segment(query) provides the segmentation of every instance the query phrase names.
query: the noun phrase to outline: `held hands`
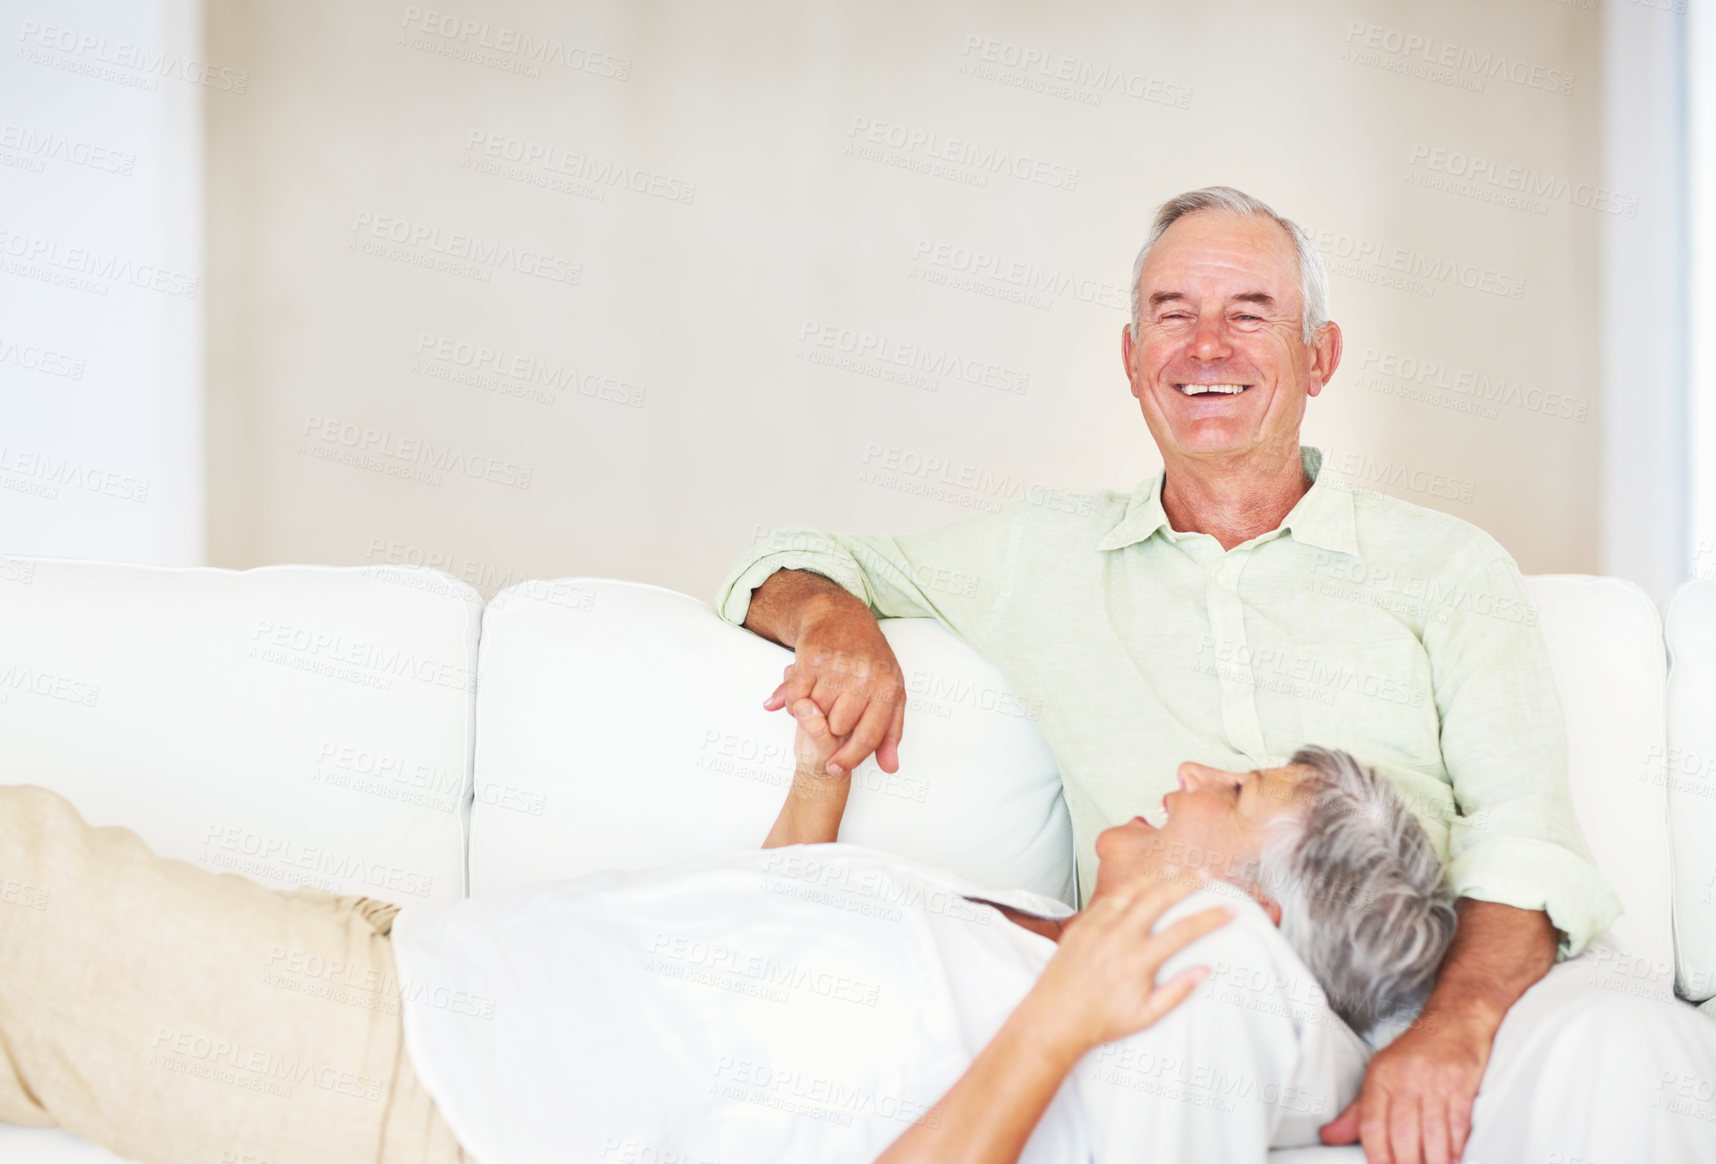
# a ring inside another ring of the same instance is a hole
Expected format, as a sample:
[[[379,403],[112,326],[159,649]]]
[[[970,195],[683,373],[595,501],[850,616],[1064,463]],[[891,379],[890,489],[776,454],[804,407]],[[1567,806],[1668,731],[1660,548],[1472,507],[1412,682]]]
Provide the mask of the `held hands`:
[[[1098,897],[1064,926],[1058,950],[1020,1008],[1033,1010],[1035,1018],[1067,1054],[1075,1057],[1096,1046],[1147,1029],[1185,1000],[1210,971],[1207,966],[1193,967],[1158,985],[1156,975],[1166,960],[1195,940],[1227,924],[1235,915],[1229,907],[1214,907],[1183,918],[1155,934],[1151,928],[1170,907],[1207,881],[1201,874],[1108,893]]]
[[[897,659],[874,618],[865,611],[855,616],[848,612],[815,619],[802,628],[796,641],[794,662],[785,668],[783,681],[763,704],[767,710],[778,710],[808,696],[823,715],[837,746],[822,764],[829,775],[846,775],[873,752],[881,769],[890,773],[899,771],[898,746],[902,735],[906,686]]]
[[[789,706],[796,721],[794,747],[795,769],[789,790],[775,823],[763,844],[763,848],[836,841],[851,785],[849,772],[831,776],[828,771],[829,758],[841,742],[830,730],[826,718],[814,701],[807,697],[799,699]]]
[[[795,701],[788,707],[796,722],[794,744],[795,771],[794,788],[808,787],[813,790],[821,786],[849,784],[850,774],[845,771],[835,774],[830,772],[829,761],[842,741],[832,732],[822,711],[812,699],[805,697]]]

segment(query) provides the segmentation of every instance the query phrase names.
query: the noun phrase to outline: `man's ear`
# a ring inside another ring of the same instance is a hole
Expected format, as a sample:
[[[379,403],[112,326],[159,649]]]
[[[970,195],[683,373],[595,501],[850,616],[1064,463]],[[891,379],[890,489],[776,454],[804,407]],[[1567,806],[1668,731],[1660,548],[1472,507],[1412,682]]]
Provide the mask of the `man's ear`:
[[[1138,391],[1132,375],[1132,356],[1134,345],[1131,323],[1122,328],[1122,352],[1123,368],[1129,384],[1131,393],[1134,397],[1138,397]]]
[[[1316,397],[1332,378],[1340,362],[1343,349],[1343,337],[1338,325],[1332,321],[1325,323],[1312,344],[1312,365],[1310,371],[1311,381],[1307,388],[1307,396]]]

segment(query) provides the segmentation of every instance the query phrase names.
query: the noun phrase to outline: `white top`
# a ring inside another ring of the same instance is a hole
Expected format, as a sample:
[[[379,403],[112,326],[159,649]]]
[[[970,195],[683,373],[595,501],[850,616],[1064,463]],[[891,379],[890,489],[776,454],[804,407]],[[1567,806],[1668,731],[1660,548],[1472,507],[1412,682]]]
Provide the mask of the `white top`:
[[[1056,947],[965,894],[1057,919],[1074,912],[1061,902],[1025,891],[990,891],[890,854],[842,843],[751,851],[662,870],[599,873],[437,907],[409,907],[392,930],[403,990],[405,1038],[413,1066],[461,1143],[482,1164],[583,1161],[623,1164],[738,1164],[743,1161],[870,1161],[945,1094],[1038,976]],[[1097,1073],[1114,1068],[1113,1050],[1150,1037],[1149,1030],[1087,1057],[1050,1106],[1021,1159],[1029,1164],[1088,1161],[1128,1147],[1110,1115],[1117,1102],[1139,1120],[1142,1091],[1127,1085],[1120,1100],[1086,1102]],[[1263,912],[1254,906],[1224,931],[1260,925],[1304,972]],[[1286,1108],[1275,1097],[1258,1134],[1270,1137]],[[1211,904],[1204,889],[1177,905],[1172,915]],[[1285,1068],[1294,1075],[1303,1056],[1296,1045]]]

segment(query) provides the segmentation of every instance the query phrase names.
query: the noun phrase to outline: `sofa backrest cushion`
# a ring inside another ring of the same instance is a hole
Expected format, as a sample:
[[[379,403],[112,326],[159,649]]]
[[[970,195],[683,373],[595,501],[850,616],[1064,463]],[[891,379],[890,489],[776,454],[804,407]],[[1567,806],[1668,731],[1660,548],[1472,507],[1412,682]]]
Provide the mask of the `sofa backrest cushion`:
[[[787,712],[762,709],[793,653],[723,620],[696,598],[648,585],[608,580],[530,581],[496,595],[485,612],[479,664],[477,746],[470,860],[472,893],[595,870],[644,868],[758,847],[779,810],[792,773],[794,724]],[[1070,828],[1053,754],[996,669],[933,620],[911,618],[881,624],[908,678],[908,727],[902,742],[900,772],[888,775],[870,758],[858,767],[839,839],[902,854],[999,888],[1024,888],[1072,901],[1073,876]]]
[[[472,683],[482,602],[473,589],[437,571],[404,567],[347,568],[290,566],[239,571],[0,558],[0,781],[41,784],[64,795],[93,823],[135,829],[157,853],[281,886],[305,885],[411,903],[454,901],[463,895],[463,846],[474,701]]]
[[[1658,771],[1667,790],[1674,873],[1673,904],[1677,959],[1677,988],[1682,995],[1697,1002],[1716,998],[1716,582],[1689,582],[1671,597],[1666,614],[1666,636],[1670,659],[1668,682],[1668,735],[1666,752],[1658,756]]]
[[[1577,815],[1601,873],[1621,899],[1625,912],[1593,955],[1604,962],[1605,981],[1614,988],[1666,997],[1672,986],[1673,940],[1669,910],[1670,884],[1665,795],[1660,780],[1653,778],[1652,758],[1661,755],[1666,741],[1665,707],[1666,667],[1660,618],[1650,598],[1636,586],[1610,577],[1528,575],[1525,592],[1536,608],[1550,656],[1568,732],[1570,785]]]

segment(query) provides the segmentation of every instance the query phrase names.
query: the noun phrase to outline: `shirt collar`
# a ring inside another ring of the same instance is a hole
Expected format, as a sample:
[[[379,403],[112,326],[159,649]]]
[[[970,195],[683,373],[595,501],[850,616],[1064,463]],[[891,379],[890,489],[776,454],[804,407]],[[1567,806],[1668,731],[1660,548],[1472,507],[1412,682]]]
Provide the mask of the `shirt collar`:
[[[1291,532],[1296,540],[1323,549],[1357,556],[1358,548],[1352,496],[1335,475],[1321,473],[1323,455],[1318,448],[1303,445],[1300,458],[1306,474],[1312,478],[1311,486],[1282,522],[1280,531]],[[1095,545],[1098,550],[1116,549],[1144,541],[1160,530],[1172,532],[1160,496],[1165,474],[1159,473],[1136,487],[1119,522]]]

